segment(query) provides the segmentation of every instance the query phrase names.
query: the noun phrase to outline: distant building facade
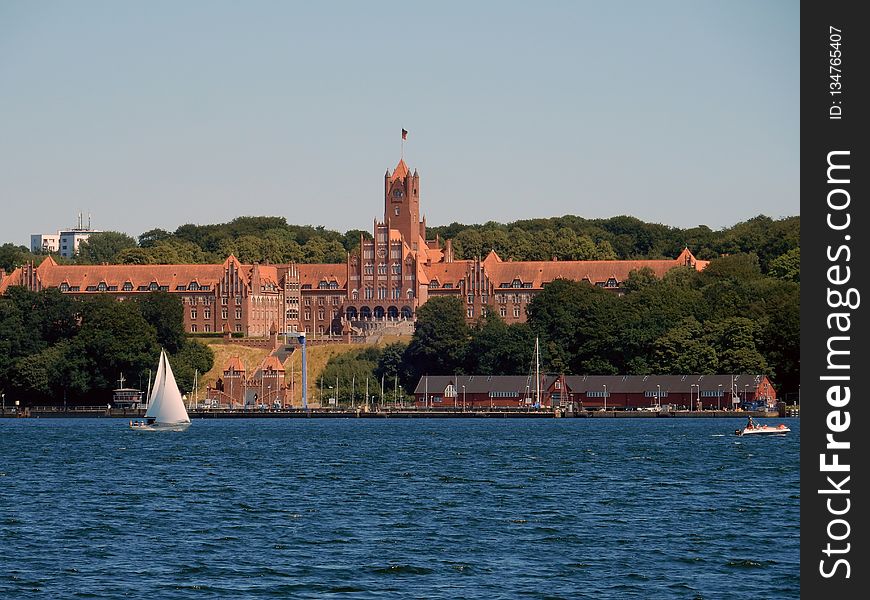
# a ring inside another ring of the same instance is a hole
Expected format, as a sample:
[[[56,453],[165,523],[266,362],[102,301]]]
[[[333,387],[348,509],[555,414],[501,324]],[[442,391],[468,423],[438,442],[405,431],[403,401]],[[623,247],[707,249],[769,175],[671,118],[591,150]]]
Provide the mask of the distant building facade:
[[[508,323],[525,322],[527,306],[546,284],[558,278],[583,281],[618,293],[631,271],[648,267],[660,278],[672,268],[685,266],[701,271],[708,262],[697,260],[687,248],[674,259],[617,261],[505,261],[493,251],[483,259],[455,260],[451,240],[427,239],[425,218],[420,218],[420,176],[402,161],[384,176],[384,220],[374,220],[372,240],[362,235],[359,247],[341,264],[242,264],[232,255],[219,265],[59,265],[49,257],[37,266],[30,264],[15,270],[0,281],[0,294],[11,285],[22,285],[33,290],[55,287],[66,293],[82,296],[94,293],[109,293],[123,299],[158,289],[179,295],[185,306],[185,329],[190,333],[226,332],[266,338],[273,324],[282,333],[306,332],[314,337],[349,335],[386,323],[413,320],[418,307],[434,296],[455,296],[462,301],[469,324],[488,314],[498,314]],[[84,236],[64,241],[63,233],[86,235],[92,230],[57,233],[61,256],[73,255]],[[33,236],[32,243],[46,248],[55,242],[45,236]]]
[[[30,248],[32,253],[56,253],[65,258],[71,258],[77,253],[82,242],[87,241],[91,234],[100,232],[90,228],[90,221],[85,228],[82,214],[79,213],[78,223],[76,227],[64,230],[60,230],[54,234],[31,234],[30,239]]]

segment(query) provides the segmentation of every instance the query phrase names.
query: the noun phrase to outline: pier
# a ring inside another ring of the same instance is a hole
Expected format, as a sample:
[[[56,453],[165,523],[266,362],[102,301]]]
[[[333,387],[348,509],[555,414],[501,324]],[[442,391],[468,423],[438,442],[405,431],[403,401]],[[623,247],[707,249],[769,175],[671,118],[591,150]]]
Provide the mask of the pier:
[[[363,418],[372,419],[395,418],[507,418],[518,419],[575,418],[732,418],[745,419],[751,416],[755,418],[771,418],[784,416],[777,412],[759,411],[736,411],[714,410],[692,411],[685,410],[657,411],[618,410],[614,411],[581,411],[571,412],[560,408],[550,409],[507,409],[503,408],[466,410],[458,409],[431,409],[393,408],[376,410],[323,408],[262,410],[188,409],[191,420],[202,419],[247,419],[316,418]],[[0,412],[0,418],[106,418],[139,419],[144,416],[144,410],[90,406],[73,407],[35,406]]]

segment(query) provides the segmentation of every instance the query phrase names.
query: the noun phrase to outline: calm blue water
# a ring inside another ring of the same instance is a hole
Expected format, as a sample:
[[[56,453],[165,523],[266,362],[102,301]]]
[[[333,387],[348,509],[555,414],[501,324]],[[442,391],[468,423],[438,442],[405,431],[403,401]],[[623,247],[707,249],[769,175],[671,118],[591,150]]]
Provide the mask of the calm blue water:
[[[127,420],[5,419],[0,424],[0,597],[110,598],[115,597],[204,598],[768,598],[799,597],[799,421],[785,418],[793,433],[777,438],[737,438],[732,432],[742,421],[727,419],[389,420],[196,420],[186,433],[144,433],[127,430]]]

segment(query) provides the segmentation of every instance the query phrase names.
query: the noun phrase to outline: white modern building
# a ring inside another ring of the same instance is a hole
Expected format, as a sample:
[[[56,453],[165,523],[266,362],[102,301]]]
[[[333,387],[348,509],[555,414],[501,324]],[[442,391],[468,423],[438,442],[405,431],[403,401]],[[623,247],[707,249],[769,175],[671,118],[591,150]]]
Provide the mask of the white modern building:
[[[31,251],[35,253],[59,253],[62,257],[71,258],[78,252],[80,244],[88,239],[92,233],[99,233],[99,231],[90,228],[90,217],[89,215],[87,227],[84,226],[82,213],[79,213],[77,226],[69,229],[60,230],[55,234],[32,234],[30,244]]]

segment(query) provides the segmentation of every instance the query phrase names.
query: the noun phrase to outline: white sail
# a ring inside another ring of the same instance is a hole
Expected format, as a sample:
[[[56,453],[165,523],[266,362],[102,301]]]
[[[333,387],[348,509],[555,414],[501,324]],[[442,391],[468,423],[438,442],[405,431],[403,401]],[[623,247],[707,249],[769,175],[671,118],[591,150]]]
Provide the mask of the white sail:
[[[153,419],[158,424],[170,424],[189,423],[190,420],[184,405],[181,393],[176,383],[171,367],[164,351],[161,351],[160,361],[157,374],[149,403],[149,407],[145,415],[146,419]]]

